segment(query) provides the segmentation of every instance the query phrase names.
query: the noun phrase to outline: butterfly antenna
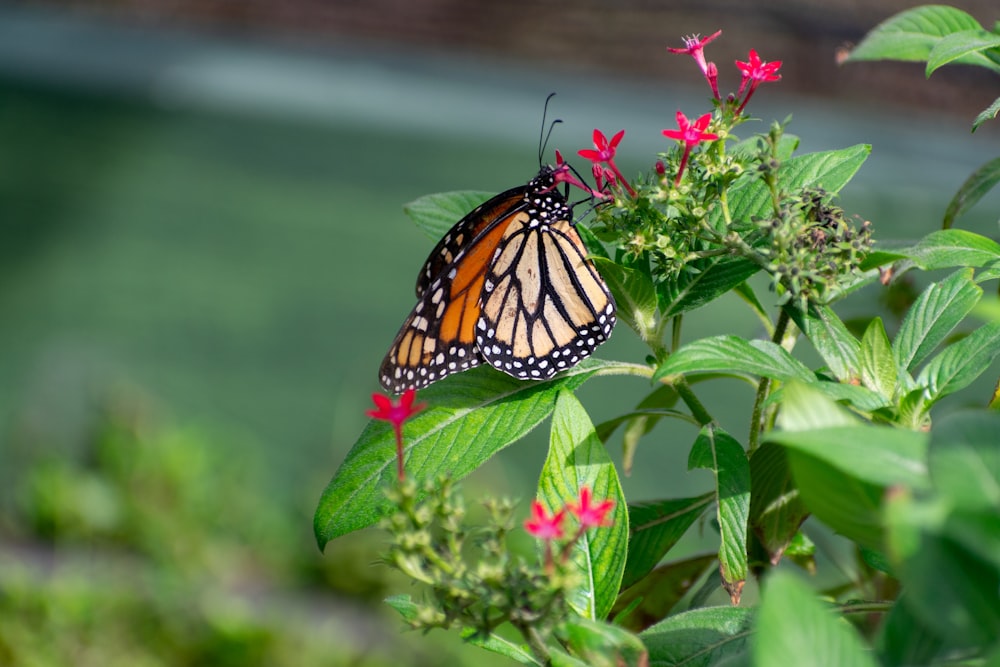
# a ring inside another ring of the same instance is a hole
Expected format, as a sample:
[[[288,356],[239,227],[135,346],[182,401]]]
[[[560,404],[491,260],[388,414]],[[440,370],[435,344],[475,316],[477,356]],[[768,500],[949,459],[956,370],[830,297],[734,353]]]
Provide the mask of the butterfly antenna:
[[[553,91],[546,98],[543,110],[543,116],[540,134],[538,158],[539,167],[542,167],[544,152],[555,125],[564,122],[560,119],[553,120],[546,132],[546,125],[547,111],[550,100],[556,95]]]

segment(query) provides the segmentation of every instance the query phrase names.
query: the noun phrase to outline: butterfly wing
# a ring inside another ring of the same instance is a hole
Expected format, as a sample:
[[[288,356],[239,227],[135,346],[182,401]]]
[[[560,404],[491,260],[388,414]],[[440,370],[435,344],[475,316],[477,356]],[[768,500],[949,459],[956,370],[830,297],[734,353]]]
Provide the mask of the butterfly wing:
[[[480,300],[488,264],[512,219],[525,216],[522,210],[526,205],[523,186],[496,196],[460,220],[434,249],[421,272],[417,285],[418,302],[403,324],[380,367],[379,378],[383,388],[394,393],[400,393],[410,388],[419,389],[452,373],[469,369],[482,363],[475,343],[475,327],[480,311]]]
[[[467,214],[452,227],[440,240],[430,253],[418,276],[416,287],[416,296],[421,298],[435,278],[439,276],[445,268],[453,264],[461,251],[465,248],[475,244],[478,238],[489,230],[492,226],[518,208],[524,205],[524,195],[528,186],[520,186],[501,193],[491,198]]]
[[[608,339],[616,322],[615,301],[593,265],[587,258],[586,248],[569,219],[568,209],[556,212],[564,217],[548,224],[528,215],[521,216],[510,224],[490,266],[484,285],[480,316],[477,322],[476,345],[487,363],[519,379],[544,379],[575,365]]]

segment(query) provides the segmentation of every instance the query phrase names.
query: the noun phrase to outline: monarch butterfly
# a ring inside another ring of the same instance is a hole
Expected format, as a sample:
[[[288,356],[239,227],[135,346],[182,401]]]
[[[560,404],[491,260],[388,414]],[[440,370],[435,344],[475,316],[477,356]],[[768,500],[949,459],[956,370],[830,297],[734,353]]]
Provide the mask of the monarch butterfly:
[[[541,380],[575,365],[608,339],[616,321],[615,301],[587,254],[572,217],[572,207],[557,189],[558,175],[569,167],[563,163],[556,167],[544,166],[532,181],[496,195],[463,217],[435,246],[419,274],[416,287],[418,302],[403,324],[379,369],[381,387],[394,393],[424,387],[448,375],[485,363],[520,380]]]

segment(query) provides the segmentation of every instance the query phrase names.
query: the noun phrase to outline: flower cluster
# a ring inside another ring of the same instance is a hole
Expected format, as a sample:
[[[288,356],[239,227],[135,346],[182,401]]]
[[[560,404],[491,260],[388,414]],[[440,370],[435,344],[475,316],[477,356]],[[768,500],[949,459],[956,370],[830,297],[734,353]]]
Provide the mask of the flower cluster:
[[[531,517],[524,522],[525,531],[544,542],[545,548],[545,569],[551,572],[555,567],[556,563],[553,543],[564,538],[564,524],[568,512],[577,518],[579,525],[573,537],[563,545],[559,553],[559,563],[565,563],[573,546],[588,529],[612,525],[608,515],[615,505],[613,500],[606,499],[595,504],[591,489],[584,485],[580,490],[578,501],[569,503],[557,512],[549,513],[545,506],[537,500],[532,502]]]
[[[719,90],[719,68],[706,58],[705,47],[720,36],[721,30],[706,37],[687,37],[682,48],[668,48],[668,52],[691,55],[711,89],[716,110],[690,118],[678,109],[675,115],[677,127],[661,131],[663,136],[676,142],[674,149],[660,153],[650,174],[629,183],[614,161],[626,133],[621,129],[609,139],[600,129],[593,130],[593,148],[579,149],[578,154],[591,162],[597,191],[603,195],[594,232],[622,250],[618,260],[649,275],[655,284],[678,284],[702,273],[723,257],[742,258],[767,271],[783,298],[819,302],[834,294],[843,277],[855,271],[871,243],[867,225],[855,231],[841,214],[834,222],[830,197],[821,196],[822,204],[804,205],[817,197],[784,185],[781,167],[789,152],[782,150],[783,128],[778,125],[758,141],[761,150],[755,151],[749,141],[727,150],[736,127],[746,121],[746,106],[762,83],[780,81],[781,61],[767,62],[752,48],[745,61],[734,61],[741,78],[737,91],[724,97]],[[753,182],[771,204],[771,214],[737,217],[728,207],[727,192],[734,187],[749,187]]]
[[[413,628],[425,629],[454,627],[473,628],[477,636],[486,638],[499,626],[507,623],[544,644],[569,615],[568,595],[580,585],[579,576],[566,562],[572,546],[587,529],[609,525],[607,513],[614,507],[613,501],[594,502],[589,488],[582,489],[577,502],[572,502],[555,514],[550,514],[536,501],[532,507],[532,517],[523,524],[528,532],[546,543],[546,561],[541,565],[512,555],[506,540],[513,527],[513,502],[492,500],[485,502],[486,525],[470,526],[465,523],[466,509],[453,481],[445,477],[419,486],[411,480],[401,482],[386,493],[396,510],[381,523],[394,536],[384,561],[427,587],[427,595],[405,616]],[[563,539],[567,512],[579,518],[578,534],[561,548],[558,560],[552,554],[552,542]]]
[[[408,480],[389,490],[387,494],[396,511],[381,523],[393,537],[384,561],[427,587],[424,599],[415,602],[415,609],[406,618],[414,628],[424,629],[458,627],[475,629],[476,636],[487,637],[500,625],[508,623],[519,629],[531,627],[547,636],[568,612],[566,592],[576,581],[561,572],[550,572],[512,556],[506,539],[513,527],[513,504],[508,501],[489,500],[484,504],[487,514],[485,525],[470,526],[465,522],[466,509],[452,479],[442,478],[419,485]]]
[[[486,525],[467,526],[465,505],[452,480],[447,477],[419,484],[405,478],[403,463],[403,424],[426,406],[416,403],[416,392],[408,389],[397,402],[381,394],[372,395],[376,408],[366,412],[374,419],[391,423],[397,443],[398,483],[385,491],[394,511],[380,524],[393,535],[384,561],[427,587],[427,598],[421,601],[394,600],[412,627],[422,629],[458,627],[473,629],[477,637],[488,638],[499,625],[508,624],[521,631],[533,646],[542,647],[570,615],[569,594],[580,585],[579,576],[568,563],[572,547],[589,529],[611,525],[609,514],[615,503],[611,500],[595,501],[590,487],[581,487],[578,498],[551,515],[538,500],[532,503],[531,517],[523,523],[526,531],[546,544],[544,562],[526,562],[512,554],[506,541],[513,528],[514,503],[504,500],[485,501]],[[565,538],[566,520],[572,514],[579,524],[573,538],[563,543],[556,559],[552,544]]]

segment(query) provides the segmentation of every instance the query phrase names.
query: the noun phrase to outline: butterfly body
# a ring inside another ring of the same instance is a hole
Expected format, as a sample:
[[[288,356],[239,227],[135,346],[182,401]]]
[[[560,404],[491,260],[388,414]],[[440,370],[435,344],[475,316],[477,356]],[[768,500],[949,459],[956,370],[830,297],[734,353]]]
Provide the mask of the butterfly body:
[[[573,223],[571,206],[556,188],[555,169],[546,166],[528,184],[498,194],[462,218],[436,245],[418,276],[416,291],[418,302],[397,335],[380,368],[379,379],[384,388],[397,394],[410,388],[419,389],[450,374],[485,363],[523,381],[545,379],[578,363],[609,337],[615,323],[615,301],[591,262]]]

